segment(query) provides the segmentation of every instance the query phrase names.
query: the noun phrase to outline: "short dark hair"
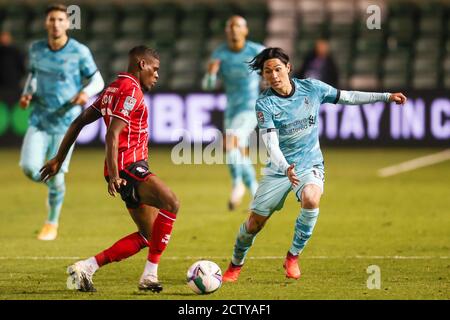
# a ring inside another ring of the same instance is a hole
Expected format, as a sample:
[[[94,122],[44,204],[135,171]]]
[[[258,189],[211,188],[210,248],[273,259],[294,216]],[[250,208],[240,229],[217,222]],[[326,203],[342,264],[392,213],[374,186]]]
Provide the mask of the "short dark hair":
[[[129,52],[129,56],[131,57],[132,56],[138,57],[136,56],[147,56],[158,60],[160,59],[159,56],[158,52],[154,49],[146,46],[144,45],[134,46]]]
[[[67,6],[63,4],[52,4],[48,6],[45,12],[46,16],[51,12],[54,11],[60,11],[66,13],[67,16]]]
[[[258,74],[262,74],[262,70],[264,66],[265,61],[269,60],[270,59],[278,59],[282,62],[287,65],[288,64],[290,59],[288,55],[283,51],[283,49],[276,47],[270,47],[268,48],[267,48],[262,51],[249,62],[249,65],[252,70],[258,71]]]

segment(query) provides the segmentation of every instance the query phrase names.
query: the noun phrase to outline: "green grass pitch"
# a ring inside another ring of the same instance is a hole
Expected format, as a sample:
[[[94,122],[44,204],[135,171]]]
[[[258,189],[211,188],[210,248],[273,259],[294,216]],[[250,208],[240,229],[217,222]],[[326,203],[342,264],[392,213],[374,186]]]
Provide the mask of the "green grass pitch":
[[[282,259],[291,243],[294,223],[300,207],[291,193],[282,211],[276,212],[257,238],[238,282],[225,284],[212,295],[200,296],[193,294],[185,283],[187,269],[196,260],[204,258],[214,261],[224,270],[231,254],[237,230],[247,214],[248,196],[237,212],[227,212],[226,205],[230,184],[227,168],[223,165],[175,165],[170,161],[170,149],[153,147],[150,151],[150,168],[174,190],[181,200],[181,207],[170,243],[161,261],[159,275],[165,289],[159,294],[138,292],[137,284],[145,262],[147,249],[129,259],[108,265],[98,271],[94,278],[97,293],[72,292],[66,289],[66,267],[77,259],[92,256],[136,229],[119,197],[110,198],[102,175],[104,151],[100,149],[76,149],[67,178],[67,192],[60,223],[59,236],[56,241],[46,242],[34,240],[46,216],[46,187],[27,180],[18,166],[19,150],[0,150],[0,201],[0,300],[11,299],[380,299],[450,299],[450,161],[381,179],[375,174],[380,168],[439,151],[435,149],[343,149],[323,148],[326,166],[326,181],[319,219],[314,233],[300,260],[303,276],[297,281],[285,279]],[[381,289],[367,289],[367,267],[375,264],[381,269]]]

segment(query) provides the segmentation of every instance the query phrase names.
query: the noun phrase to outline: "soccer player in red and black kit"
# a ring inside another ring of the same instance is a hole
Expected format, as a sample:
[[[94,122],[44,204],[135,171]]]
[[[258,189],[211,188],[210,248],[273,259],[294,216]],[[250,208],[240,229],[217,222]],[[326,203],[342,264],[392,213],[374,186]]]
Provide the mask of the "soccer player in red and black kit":
[[[119,74],[116,80],[105,89],[94,103],[81,114],[70,126],[55,157],[47,162],[41,170],[41,179],[45,181],[58,172],[71,146],[75,141],[82,128],[102,117],[107,127],[106,144],[105,177],[108,183],[108,191],[110,195],[120,194],[138,228],[138,232],[133,233],[119,240],[109,248],[88,259],[79,261],[68,267],[68,288],[83,291],[95,291],[93,284],[92,277],[96,270],[106,264],[128,258],[148,246],[149,252],[145,268],[139,282],[139,289],[160,292],[162,287],[158,280],[157,271],[159,260],[169,241],[172,229],[179,207],[179,201],[173,192],[156,176],[149,171],[147,162],[148,156],[148,115],[142,91],[148,91],[158,81],[159,57],[156,51],[144,46],[138,46],[130,50],[128,72]]]

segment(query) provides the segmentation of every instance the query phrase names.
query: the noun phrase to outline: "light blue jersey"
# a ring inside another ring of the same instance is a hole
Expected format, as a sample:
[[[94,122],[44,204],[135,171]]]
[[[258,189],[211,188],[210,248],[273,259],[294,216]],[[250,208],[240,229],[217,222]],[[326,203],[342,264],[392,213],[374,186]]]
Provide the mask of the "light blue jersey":
[[[260,129],[270,129],[274,128],[278,130],[279,140],[279,146],[289,165],[295,163],[297,173],[316,167],[323,170],[323,158],[319,142],[319,134],[318,117],[320,105],[324,103],[337,103],[340,91],[318,80],[310,79],[292,79],[293,90],[289,96],[281,96],[270,88],[262,92],[256,103],[256,113],[258,121],[258,125]],[[285,174],[280,172],[269,163],[267,169],[268,174]]]
[[[231,51],[226,43],[219,46],[212,54],[212,59],[217,59],[221,61],[219,72],[219,76],[222,80],[224,85],[227,98],[227,107],[225,111],[225,118],[231,119],[239,113],[245,111],[249,111],[254,112],[255,104],[259,94],[259,89],[260,77],[257,72],[250,69],[248,63],[250,61],[265,48],[263,45],[247,40],[243,49],[238,52]]]
[[[68,127],[71,123],[81,112],[81,106],[74,106],[69,102],[83,87],[82,80],[91,76],[98,70],[90,51],[86,46],[71,38],[69,38],[65,46],[58,50],[50,50],[47,39],[36,41],[31,44],[29,53],[30,65],[30,70],[34,78],[36,78],[36,91],[33,95],[32,103],[33,107],[29,121],[29,125],[51,134],[61,133],[65,133]]]

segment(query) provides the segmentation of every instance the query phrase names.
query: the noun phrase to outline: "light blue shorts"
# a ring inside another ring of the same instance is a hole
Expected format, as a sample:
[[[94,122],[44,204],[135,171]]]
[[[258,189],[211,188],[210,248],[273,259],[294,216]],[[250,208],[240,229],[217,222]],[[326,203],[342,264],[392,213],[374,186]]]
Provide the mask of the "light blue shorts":
[[[263,176],[260,182],[253,201],[251,205],[251,210],[256,213],[263,216],[270,216],[275,211],[280,210],[283,206],[286,198],[290,191],[293,190],[299,202],[301,202],[301,195],[305,185],[312,184],[319,186],[322,192],[324,191],[324,170],[316,168],[312,168],[296,174],[301,182],[295,187],[292,186],[287,176],[279,175],[267,175]]]
[[[224,118],[224,129],[226,130],[225,134],[231,134],[237,137],[238,141],[239,147],[247,147],[249,143],[249,137],[252,132],[254,132],[257,125],[257,121],[256,116],[254,111],[244,111],[239,113],[235,116],[231,118]]]
[[[30,170],[34,172],[39,171],[46,161],[54,157],[56,154],[64,136],[64,134],[50,134],[44,131],[42,131],[33,126],[29,126],[27,130],[22,144],[20,162],[19,164],[22,168]],[[70,160],[74,148],[73,144],[68,153],[66,158],[61,167],[60,172],[68,172]]]

